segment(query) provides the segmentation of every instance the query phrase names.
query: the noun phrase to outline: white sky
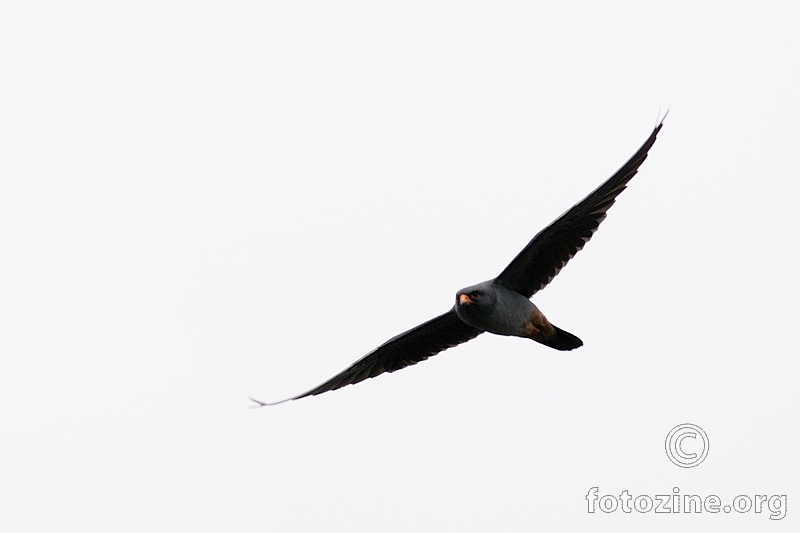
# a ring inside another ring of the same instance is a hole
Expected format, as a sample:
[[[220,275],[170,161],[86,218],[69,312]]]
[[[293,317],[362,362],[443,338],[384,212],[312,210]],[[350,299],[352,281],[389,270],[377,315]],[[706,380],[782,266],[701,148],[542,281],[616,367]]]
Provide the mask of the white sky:
[[[0,273],[0,524],[8,532],[605,531],[797,530],[800,490],[797,361],[800,98],[799,8],[792,2],[254,2],[158,2],[4,2],[0,19]],[[457,289],[496,276],[534,234],[613,173],[643,143],[666,106],[672,109],[652,153],[588,246],[534,300],[554,323],[584,339],[585,347],[565,355],[526,340],[486,335],[403,371],[327,394],[267,409],[249,410],[247,397],[278,400],[316,386],[392,336],[450,308]],[[589,514],[584,496],[595,485],[602,494],[717,494],[727,503],[739,494],[788,495],[789,513],[777,523],[764,514]],[[663,453],[666,433],[683,421],[702,426],[712,443],[705,463],[680,470]]]

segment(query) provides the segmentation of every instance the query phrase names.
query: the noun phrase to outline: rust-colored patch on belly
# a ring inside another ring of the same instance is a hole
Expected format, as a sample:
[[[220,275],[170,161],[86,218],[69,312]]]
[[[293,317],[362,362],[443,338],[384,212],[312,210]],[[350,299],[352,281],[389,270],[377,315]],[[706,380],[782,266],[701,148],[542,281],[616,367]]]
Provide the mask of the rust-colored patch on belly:
[[[523,328],[525,336],[541,342],[550,338],[557,334],[556,333],[555,329],[549,322],[545,316],[536,308],[533,312],[528,320],[524,323]]]

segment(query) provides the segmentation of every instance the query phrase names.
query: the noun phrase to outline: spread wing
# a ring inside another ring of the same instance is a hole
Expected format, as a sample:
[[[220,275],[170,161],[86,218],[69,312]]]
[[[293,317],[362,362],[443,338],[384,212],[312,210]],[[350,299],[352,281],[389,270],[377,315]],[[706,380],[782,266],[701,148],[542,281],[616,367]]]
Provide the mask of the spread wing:
[[[614,204],[616,198],[625,188],[647,156],[663,124],[663,119],[647,140],[622,168],[585,198],[536,235],[494,281],[529,298],[548,284],[577,252],[583,248],[606,217],[608,209]]]
[[[260,406],[273,405],[327,392],[377,376],[385,372],[390,373],[415,364],[442,351],[475,338],[483,332],[466,324],[460,320],[452,308],[450,311],[401,334],[389,340],[326,382],[307,392],[280,402],[267,403],[252,399]]]

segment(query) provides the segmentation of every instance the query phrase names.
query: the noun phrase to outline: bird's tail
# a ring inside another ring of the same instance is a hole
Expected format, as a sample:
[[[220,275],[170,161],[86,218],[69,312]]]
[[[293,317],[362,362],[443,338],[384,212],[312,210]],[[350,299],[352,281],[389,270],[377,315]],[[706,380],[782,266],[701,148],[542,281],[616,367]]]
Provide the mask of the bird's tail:
[[[583,341],[576,336],[557,327],[553,326],[555,333],[550,335],[546,338],[533,338],[538,342],[546,346],[562,351],[567,351],[575,349],[583,345]]]

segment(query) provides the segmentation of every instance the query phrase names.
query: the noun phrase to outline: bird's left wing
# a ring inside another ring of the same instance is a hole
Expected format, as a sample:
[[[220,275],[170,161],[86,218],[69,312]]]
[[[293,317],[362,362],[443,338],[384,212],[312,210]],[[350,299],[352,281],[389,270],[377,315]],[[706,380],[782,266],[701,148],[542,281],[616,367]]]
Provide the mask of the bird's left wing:
[[[391,373],[424,360],[442,351],[475,338],[483,332],[466,324],[456,315],[455,310],[451,310],[391,339],[354,363],[349,367],[324,383],[313,389],[297,396],[273,403],[266,403],[250,398],[260,406],[272,405],[327,392],[377,376],[385,372]]]
[[[640,165],[644,162],[663,124],[663,119],[642,146],[614,175],[534,237],[496,279],[496,282],[529,298],[536,292],[548,284],[577,252],[582,249],[605,218],[608,210],[614,203],[617,197],[636,174]]]

